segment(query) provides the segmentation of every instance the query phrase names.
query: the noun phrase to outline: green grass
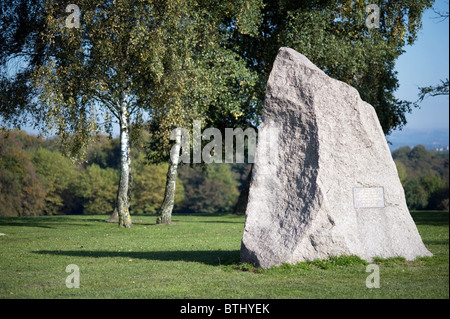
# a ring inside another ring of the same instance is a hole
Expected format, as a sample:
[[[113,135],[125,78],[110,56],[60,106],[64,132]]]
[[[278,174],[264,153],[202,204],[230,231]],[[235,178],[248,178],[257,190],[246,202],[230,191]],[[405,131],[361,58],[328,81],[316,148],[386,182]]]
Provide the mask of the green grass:
[[[0,237],[0,298],[227,298],[440,298],[449,298],[449,233],[447,212],[414,212],[413,216],[426,246],[435,256],[411,261],[402,259],[376,260],[380,270],[380,288],[365,288],[367,262],[353,256],[346,256],[277,267],[265,270],[239,263],[239,250],[245,218],[231,215],[213,216],[173,216],[174,225],[168,226],[155,225],[155,216],[133,216],[133,229],[118,229],[116,225],[105,223],[106,216],[61,216],[14,218],[0,218],[0,233],[7,234]],[[68,275],[65,271],[68,264],[76,264],[80,270],[80,289],[68,289],[64,283]]]

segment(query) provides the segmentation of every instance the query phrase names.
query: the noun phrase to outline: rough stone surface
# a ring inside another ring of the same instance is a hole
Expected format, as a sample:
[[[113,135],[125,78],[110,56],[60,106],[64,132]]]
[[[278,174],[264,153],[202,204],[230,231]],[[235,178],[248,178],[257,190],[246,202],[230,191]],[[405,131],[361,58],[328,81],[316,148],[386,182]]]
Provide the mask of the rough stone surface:
[[[408,260],[432,255],[425,247],[407,208],[403,189],[393,160],[374,108],[361,99],[357,90],[342,82],[329,77],[304,56],[290,48],[280,48],[267,84],[262,124],[258,135],[278,129],[277,156],[270,155],[271,150],[258,141],[246,212],[246,219],[241,248],[241,261],[254,264],[266,268],[284,263],[293,263],[342,255],[355,255],[369,261],[376,257],[386,258],[402,256]],[[376,202],[371,202],[363,192],[375,188]]]

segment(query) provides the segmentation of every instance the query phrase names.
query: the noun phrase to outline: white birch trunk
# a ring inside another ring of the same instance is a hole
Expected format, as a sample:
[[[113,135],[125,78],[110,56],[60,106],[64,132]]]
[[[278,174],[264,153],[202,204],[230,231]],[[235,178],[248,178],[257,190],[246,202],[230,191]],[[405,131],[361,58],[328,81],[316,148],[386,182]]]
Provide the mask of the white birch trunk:
[[[121,96],[120,107],[120,149],[121,153],[120,168],[120,175],[119,188],[117,198],[117,208],[119,220],[119,227],[131,228],[132,225],[131,218],[129,211],[129,194],[131,167],[130,144],[130,127],[128,111],[128,95],[125,91]]]
[[[181,129],[174,129],[174,136],[172,132],[171,138],[174,137],[175,143],[171,150],[171,159],[169,165],[166,182],[165,192],[164,199],[158,214],[157,220],[157,224],[171,224],[171,218],[174,205],[175,194],[176,184],[176,179],[178,164],[180,156],[181,142]]]

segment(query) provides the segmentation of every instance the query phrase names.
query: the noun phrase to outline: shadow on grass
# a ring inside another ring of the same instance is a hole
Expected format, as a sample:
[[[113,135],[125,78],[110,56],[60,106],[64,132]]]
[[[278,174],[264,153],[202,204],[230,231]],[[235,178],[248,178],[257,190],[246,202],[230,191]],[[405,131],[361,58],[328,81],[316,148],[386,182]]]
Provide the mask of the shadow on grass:
[[[38,216],[4,217],[0,217],[0,226],[9,226],[32,227],[45,228],[49,229],[56,228],[63,226],[91,226],[98,222],[104,222],[99,218],[79,218],[79,215],[59,215],[57,216]]]
[[[424,239],[423,242],[426,246],[431,245],[447,245],[447,247],[449,243],[448,240],[443,239],[441,240],[430,240]]]
[[[59,256],[84,257],[89,258],[115,258],[140,259],[162,261],[176,261],[197,262],[209,265],[215,266],[237,264],[240,260],[240,254],[239,250],[216,250],[194,251],[163,251],[141,252],[127,252],[105,251],[96,251],[74,250],[65,251],[49,250],[41,250],[33,252],[39,254],[43,254]]]
[[[34,227],[45,228],[49,229],[54,228],[45,223],[33,222],[23,222],[9,221],[1,220],[0,222],[0,226],[13,226],[30,227]]]
[[[243,226],[243,221],[223,221],[219,220],[215,221],[207,221],[201,220],[203,221],[187,221],[190,223],[205,223],[224,224],[242,224]],[[183,221],[183,223],[186,223],[186,221]]]
[[[421,225],[442,226],[448,226],[449,224],[449,212],[445,211],[414,211],[410,213],[417,225]]]

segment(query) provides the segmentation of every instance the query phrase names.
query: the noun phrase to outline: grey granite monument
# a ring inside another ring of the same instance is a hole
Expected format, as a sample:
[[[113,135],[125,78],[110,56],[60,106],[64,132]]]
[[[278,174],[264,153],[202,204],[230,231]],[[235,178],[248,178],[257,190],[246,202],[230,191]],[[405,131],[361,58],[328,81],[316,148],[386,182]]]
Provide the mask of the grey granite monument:
[[[326,258],[330,256],[355,255],[369,261],[376,257],[386,258],[400,256],[410,260],[431,254],[424,245],[406,205],[404,193],[396,168],[374,108],[361,99],[356,89],[340,81],[331,78],[300,53],[288,48],[280,48],[267,84],[262,126],[259,131],[258,142],[246,209],[246,219],[241,248],[241,261],[254,264],[266,268],[284,263],[294,264],[302,261]],[[261,141],[265,134],[276,140],[276,150]]]

